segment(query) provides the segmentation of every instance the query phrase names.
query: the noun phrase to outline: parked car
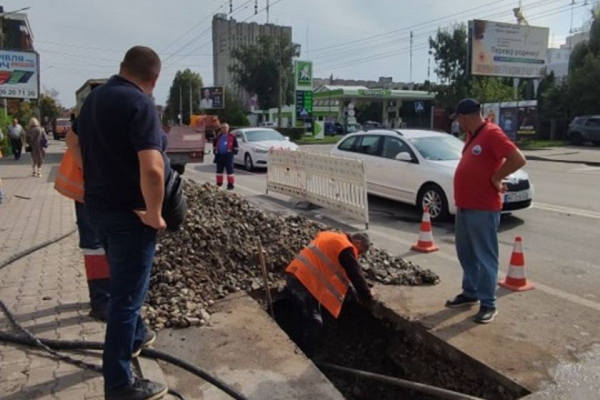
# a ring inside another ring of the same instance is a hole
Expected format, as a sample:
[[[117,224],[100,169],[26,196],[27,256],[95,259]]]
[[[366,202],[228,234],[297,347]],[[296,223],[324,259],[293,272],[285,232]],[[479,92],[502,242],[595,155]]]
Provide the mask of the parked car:
[[[234,163],[238,165],[243,165],[249,171],[255,168],[267,168],[269,149],[282,149],[294,151],[298,149],[298,145],[290,141],[289,138],[284,136],[276,130],[268,128],[245,128],[232,131],[238,141],[239,151],[234,159]]]
[[[461,156],[464,143],[451,135],[427,130],[398,129],[400,130],[383,130],[363,131],[349,135],[340,140],[331,151],[331,155],[349,158],[357,158],[363,161],[367,171],[367,191],[371,194],[418,206],[429,206],[432,220],[441,221],[456,213],[453,189],[453,178]],[[508,192],[504,194],[503,213],[529,208],[532,204],[533,188],[526,172],[519,170],[507,178]]]
[[[378,129],[382,129],[383,127],[384,126],[380,123],[375,121],[367,121],[362,124],[362,128],[366,131],[369,130]]]
[[[260,127],[275,127],[278,125],[275,122],[271,121],[264,121],[259,124]]]
[[[590,141],[596,146],[600,146],[600,115],[596,115],[592,116],[581,116],[574,119],[569,126],[568,132],[568,136],[571,141],[576,144],[580,144],[586,141]]]

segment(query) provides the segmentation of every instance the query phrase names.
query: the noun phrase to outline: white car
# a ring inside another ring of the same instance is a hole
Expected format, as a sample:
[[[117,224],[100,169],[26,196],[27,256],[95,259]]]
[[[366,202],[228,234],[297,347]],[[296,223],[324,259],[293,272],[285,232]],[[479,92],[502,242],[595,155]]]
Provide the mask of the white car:
[[[425,130],[398,129],[400,130],[379,130],[363,131],[348,135],[339,141],[331,151],[331,155],[348,158],[357,158],[363,161],[367,175],[367,190],[371,194],[410,204],[429,207],[432,220],[437,221],[443,220],[456,213],[456,208],[454,203],[453,178],[461,156],[464,142],[448,134]],[[530,207],[532,203],[533,189],[526,172],[519,170],[506,179],[508,191],[504,196],[503,212],[506,213]]]
[[[238,165],[244,165],[247,170],[252,170],[255,168],[267,168],[268,154],[270,149],[279,149],[297,151],[298,146],[276,130],[268,128],[246,128],[233,131],[237,139],[239,147],[239,151],[234,159],[234,163]]]

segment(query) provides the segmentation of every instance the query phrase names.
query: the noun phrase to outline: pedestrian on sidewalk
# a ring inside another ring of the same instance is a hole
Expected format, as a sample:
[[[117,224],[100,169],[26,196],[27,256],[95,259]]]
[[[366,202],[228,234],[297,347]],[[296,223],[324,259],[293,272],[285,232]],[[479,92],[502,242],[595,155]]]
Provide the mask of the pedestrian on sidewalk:
[[[452,123],[451,127],[452,135],[458,138],[459,137],[461,132],[460,129],[460,124],[457,122],[459,121],[454,120]]]
[[[141,308],[148,290],[158,231],[165,230],[166,224],[161,215],[165,189],[165,177],[169,176],[170,168],[163,146],[164,140],[159,117],[151,96],[160,73],[161,63],[159,56],[149,47],[135,46],[126,53],[118,75],[111,77],[107,83],[95,89],[88,95],[72,128],[67,135],[67,144],[84,172],[84,199],[108,257],[111,278],[110,301],[103,359],[105,400],[142,400],[162,398],[167,391],[165,385],[135,378],[131,372],[131,359],[139,354],[142,348],[156,341],[156,334],[146,329],[141,316]]]
[[[24,135],[24,131],[23,127],[19,124],[17,119],[14,118],[12,124],[8,129],[8,134],[15,160],[19,160],[21,156],[22,151],[23,143],[22,139]]]
[[[373,294],[364,278],[358,258],[361,254],[367,252],[371,245],[369,237],[366,233],[355,233],[351,234],[325,231],[319,233],[316,237],[287,267],[286,289],[300,313],[299,319],[302,325],[300,331],[300,346],[305,353],[310,356],[318,349],[323,322],[321,305],[335,318],[339,317],[350,283],[355,289],[359,298],[363,303],[370,304],[373,299]]]
[[[220,188],[223,184],[223,173],[226,169],[227,177],[227,190],[233,190],[235,181],[234,172],[234,156],[238,154],[239,148],[236,136],[229,132],[229,126],[227,123],[223,123],[218,131],[215,139],[213,143],[213,149],[216,166],[216,183]]]
[[[90,308],[89,317],[106,322],[110,297],[110,271],[107,257],[96,229],[90,219],[89,211],[84,202],[84,192],[83,171],[76,163],[71,150],[67,149],[59,166],[54,187],[61,194],[74,201],[79,238],[79,246],[83,254],[90,301]]]
[[[47,137],[45,132],[36,118],[31,118],[26,136],[32,159],[32,168],[33,166],[32,176],[37,177],[41,177],[41,169],[45,155],[45,146],[47,146]]]
[[[499,249],[497,232],[500,221],[500,212],[502,208],[502,193],[506,191],[505,178],[525,165],[525,157],[509,139],[499,126],[486,121],[482,116],[480,103],[472,99],[462,99],[457,106],[456,113],[452,116],[467,133],[466,143],[463,149],[463,154],[455,173],[454,182],[454,194],[457,210],[455,226],[455,239],[457,254],[463,270],[462,293],[445,303],[447,307],[457,307],[473,305],[480,302],[480,309],[473,320],[479,323],[491,323],[497,314],[496,303],[496,291],[499,262]]]

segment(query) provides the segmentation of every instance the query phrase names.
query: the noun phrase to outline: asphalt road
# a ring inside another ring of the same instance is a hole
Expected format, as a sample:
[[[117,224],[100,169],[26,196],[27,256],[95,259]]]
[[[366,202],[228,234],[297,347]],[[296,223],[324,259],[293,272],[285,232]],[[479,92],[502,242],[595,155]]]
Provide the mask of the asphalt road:
[[[527,272],[531,279],[548,286],[549,290],[564,292],[566,296],[573,296],[595,302],[600,312],[600,293],[597,288],[600,283],[600,264],[598,260],[597,239],[600,235],[600,184],[600,168],[583,165],[536,161],[530,161],[526,168],[535,187],[534,207],[503,218],[500,230],[500,235],[502,262],[506,263],[509,258],[515,236],[523,236],[524,249],[527,259]],[[419,228],[421,214],[413,207],[388,200],[370,196],[371,231],[377,236],[380,230],[379,244],[397,255],[409,255],[399,250],[398,240],[405,242],[414,241]],[[264,195],[266,187],[266,174],[262,172],[251,173],[240,169],[236,171],[237,179],[237,191],[245,195],[254,197],[268,207],[272,206]],[[454,228],[452,222],[434,225],[434,238],[451,256],[455,255],[454,248]],[[200,182],[214,181],[214,166],[208,163],[191,165],[186,175]],[[326,151],[331,146],[312,146],[315,151]]]

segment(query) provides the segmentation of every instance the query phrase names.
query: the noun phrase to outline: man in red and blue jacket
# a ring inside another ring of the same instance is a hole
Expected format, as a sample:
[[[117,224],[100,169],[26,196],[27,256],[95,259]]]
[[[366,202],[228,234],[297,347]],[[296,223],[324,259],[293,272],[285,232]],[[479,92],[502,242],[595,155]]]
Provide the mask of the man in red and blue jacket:
[[[225,169],[227,173],[227,190],[234,190],[234,157],[238,152],[239,148],[236,136],[229,132],[229,126],[227,123],[223,123],[213,143],[213,149],[215,157],[215,162],[217,166],[216,181],[217,186],[221,187],[223,183],[223,173]]]

